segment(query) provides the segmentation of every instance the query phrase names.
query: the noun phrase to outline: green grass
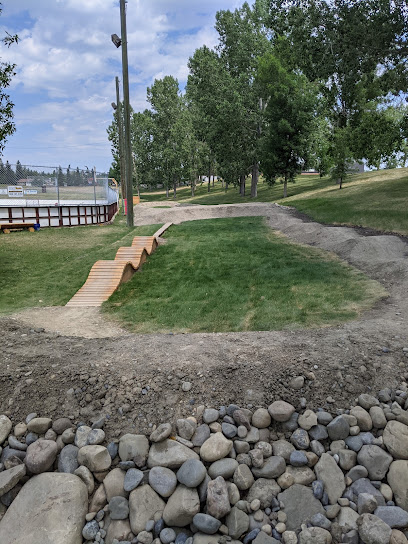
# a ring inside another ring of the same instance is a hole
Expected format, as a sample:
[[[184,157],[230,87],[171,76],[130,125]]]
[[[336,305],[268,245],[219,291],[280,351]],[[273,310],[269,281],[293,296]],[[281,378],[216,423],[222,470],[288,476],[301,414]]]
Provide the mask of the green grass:
[[[403,169],[385,170],[367,173],[356,176],[340,190],[335,186],[323,188],[289,198],[282,202],[286,205],[294,206],[298,210],[323,223],[369,227],[378,231],[398,233],[407,236],[408,232],[408,168]]]
[[[123,216],[118,215],[113,224],[104,226],[65,228],[47,228],[35,233],[24,232],[13,232],[7,235],[0,234],[0,314],[5,314],[31,307],[59,305],[64,305],[84,283],[93,264],[100,259],[114,259],[118,247],[130,245],[135,235],[151,235],[158,229],[159,225],[153,225],[131,229],[127,228]]]
[[[177,189],[177,202],[208,205],[240,203],[247,202],[273,202],[283,198],[283,185],[278,182],[274,186],[270,186],[266,183],[260,182],[258,186],[258,196],[254,200],[250,196],[250,180],[248,178],[246,192],[248,196],[242,197],[238,194],[237,188],[230,186],[227,192],[222,188],[221,183],[217,181],[208,194],[208,183],[196,186],[195,197],[191,197],[191,187],[182,187]],[[328,179],[315,176],[308,175],[297,178],[296,183],[288,183],[288,192],[289,196],[300,194],[318,188],[328,187],[332,184]],[[173,201],[173,196],[167,199],[164,190],[157,190],[159,191],[141,194],[141,202],[158,202]]]
[[[362,311],[386,294],[381,286],[353,268],[342,263],[331,255],[320,250],[293,244],[267,227],[263,218],[250,217],[187,222],[173,227],[164,235],[168,243],[159,248],[131,281],[124,285],[103,305],[103,309],[133,332],[197,332],[261,330],[271,330],[328,325],[355,318]]]

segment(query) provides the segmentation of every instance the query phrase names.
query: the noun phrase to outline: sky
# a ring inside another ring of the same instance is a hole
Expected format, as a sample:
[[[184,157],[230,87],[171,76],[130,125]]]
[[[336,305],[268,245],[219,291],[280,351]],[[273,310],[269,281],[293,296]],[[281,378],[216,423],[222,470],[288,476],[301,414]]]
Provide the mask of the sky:
[[[4,44],[0,45],[0,61],[16,63],[16,74],[8,91],[14,106],[15,133],[8,139],[2,160],[14,165],[18,159],[22,165],[91,168],[95,166],[98,172],[108,171],[112,157],[106,130],[112,120],[112,102],[116,102],[115,75],[121,79],[121,48],[117,49],[111,42],[111,34],[121,35],[119,0],[2,0],[2,12],[0,18],[0,36],[4,37],[6,31],[19,36],[19,43],[7,48]],[[130,101],[135,111],[142,111],[147,107],[146,90],[154,81],[168,75],[176,76],[182,90],[188,75],[187,61],[196,49],[204,45],[215,47],[218,35],[214,29],[215,15],[219,9],[232,10],[243,3],[235,0],[127,0],[127,22],[130,92]]]

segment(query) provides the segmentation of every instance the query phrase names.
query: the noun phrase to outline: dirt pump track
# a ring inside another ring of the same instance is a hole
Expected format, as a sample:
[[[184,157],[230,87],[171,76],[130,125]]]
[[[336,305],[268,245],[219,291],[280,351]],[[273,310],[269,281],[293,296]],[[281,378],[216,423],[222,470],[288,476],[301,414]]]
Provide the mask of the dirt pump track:
[[[77,420],[92,421],[102,414],[109,414],[106,431],[112,438],[123,432],[148,432],[149,425],[193,414],[199,405],[218,406],[232,402],[243,405],[264,405],[281,398],[298,405],[301,397],[306,397],[308,408],[323,407],[332,411],[349,406],[358,394],[395,385],[408,378],[408,356],[402,349],[408,346],[408,243],[397,236],[367,233],[355,228],[327,226],[302,218],[293,210],[274,204],[248,204],[205,206],[173,206],[167,209],[157,209],[151,204],[135,208],[136,225],[236,216],[266,216],[269,226],[296,242],[315,246],[334,253],[383,285],[390,295],[357,319],[340,326],[315,329],[262,332],[149,335],[134,335],[125,332],[92,309],[75,311],[67,308],[34,309],[0,320],[2,332],[0,339],[0,411],[13,416],[15,422],[24,419],[28,413],[35,411],[44,416],[56,417],[68,415]],[[293,391],[288,382],[299,374],[306,378],[304,388]],[[182,381],[193,385],[187,393],[181,389]]]

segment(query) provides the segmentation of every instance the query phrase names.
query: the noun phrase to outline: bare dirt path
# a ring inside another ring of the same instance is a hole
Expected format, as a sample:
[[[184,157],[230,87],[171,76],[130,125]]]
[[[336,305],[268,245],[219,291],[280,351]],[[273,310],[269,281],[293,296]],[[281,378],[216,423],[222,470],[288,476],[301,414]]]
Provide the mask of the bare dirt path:
[[[325,226],[301,219],[292,211],[273,204],[240,204],[216,206],[177,206],[167,209],[145,206],[134,209],[137,225],[219,217],[262,215],[267,217],[269,225],[296,241],[334,252],[378,281],[386,288],[390,296],[356,320],[338,327],[288,331],[204,334],[150,335],[123,335],[120,329],[100,320],[98,314],[64,316],[62,325],[59,315],[64,309],[43,310],[32,325],[22,316],[0,320],[0,410],[21,419],[34,410],[43,415],[70,415],[75,419],[89,421],[101,414],[109,414],[108,433],[112,436],[126,430],[146,431],[149,424],[170,420],[179,415],[193,414],[198,404],[217,405],[233,402],[254,406],[282,398],[296,404],[305,396],[310,407],[322,406],[332,411],[347,405],[357,394],[397,383],[408,377],[408,353],[402,349],[408,347],[408,244],[396,236],[366,236],[351,228]],[[306,377],[303,389],[295,390],[290,387],[291,378],[299,375]],[[192,384],[188,392],[182,389],[183,381]],[[99,327],[99,338],[88,333]]]

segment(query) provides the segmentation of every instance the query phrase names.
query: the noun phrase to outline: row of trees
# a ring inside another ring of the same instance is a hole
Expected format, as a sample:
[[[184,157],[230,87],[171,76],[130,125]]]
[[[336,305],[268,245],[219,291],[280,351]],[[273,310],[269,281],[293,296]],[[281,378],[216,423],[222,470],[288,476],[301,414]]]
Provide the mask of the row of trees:
[[[48,172],[42,171],[32,167],[22,165],[19,160],[14,167],[11,166],[7,160],[5,165],[0,158],[0,184],[5,185],[11,185],[18,184],[19,181],[28,179],[32,184],[41,186],[45,180],[52,179],[57,179],[58,185],[79,186],[88,185],[89,181],[93,179],[93,173],[88,171],[80,170],[79,168],[73,169],[69,166],[65,171],[61,167]]]
[[[240,9],[217,12],[215,25],[219,38],[214,50],[203,45],[188,61],[189,75],[185,93],[180,92],[177,80],[170,75],[156,81],[146,90],[150,108],[141,113],[132,113],[132,142],[136,182],[154,186],[161,182],[168,190],[181,182],[191,183],[192,194],[198,175],[217,172],[228,184],[237,185],[244,196],[246,178],[251,174],[251,196],[256,197],[259,171],[272,183],[281,178],[286,195],[287,185],[304,168],[315,168],[322,175],[330,173],[341,187],[353,161],[364,161],[370,166],[405,164],[407,159],[408,113],[405,98],[408,87],[408,11],[404,0],[365,0],[255,0],[254,6],[244,3]],[[114,157],[113,167],[118,169],[119,154],[116,117],[108,130]]]

